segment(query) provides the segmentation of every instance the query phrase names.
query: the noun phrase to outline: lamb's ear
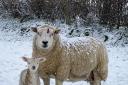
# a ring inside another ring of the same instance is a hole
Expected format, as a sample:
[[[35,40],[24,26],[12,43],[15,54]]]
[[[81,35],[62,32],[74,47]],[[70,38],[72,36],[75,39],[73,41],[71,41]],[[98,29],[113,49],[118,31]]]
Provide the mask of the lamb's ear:
[[[28,62],[28,58],[23,56],[23,58],[22,56],[23,61]]]
[[[37,33],[37,27],[31,27],[31,29],[32,31]]]
[[[54,33],[56,34],[60,34],[58,33],[62,30],[56,28],[55,30],[54,28]]]
[[[45,62],[46,60],[46,58],[42,57],[37,59],[39,59],[39,62]]]

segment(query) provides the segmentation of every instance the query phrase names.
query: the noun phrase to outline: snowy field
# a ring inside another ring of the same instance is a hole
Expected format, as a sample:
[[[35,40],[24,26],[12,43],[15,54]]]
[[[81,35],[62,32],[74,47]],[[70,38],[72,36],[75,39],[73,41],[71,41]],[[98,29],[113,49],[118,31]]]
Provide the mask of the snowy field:
[[[21,56],[26,55],[31,56],[32,48],[32,35],[22,36],[18,35],[21,33],[17,34],[19,32],[14,33],[8,32],[8,30],[5,32],[1,30],[0,33],[0,85],[18,85],[20,72],[24,69],[26,68],[26,63],[23,62],[21,58]],[[108,80],[107,78],[106,82],[102,82],[103,85],[128,85],[128,46],[126,46],[120,47],[122,46],[113,47],[108,44],[107,46],[109,58],[109,71]],[[80,81],[78,82],[64,82],[64,85],[90,85],[84,81]],[[4,25],[6,21],[6,19],[4,22],[0,22],[1,28],[3,28],[9,24],[5,25]],[[51,85],[55,85],[55,81],[53,79],[50,81]],[[18,22],[10,22],[12,21],[8,22],[12,25],[16,25],[14,24]],[[12,26],[10,27],[14,27],[16,26]],[[23,26],[25,25],[23,24],[22,24]],[[61,31],[64,32],[64,30]]]

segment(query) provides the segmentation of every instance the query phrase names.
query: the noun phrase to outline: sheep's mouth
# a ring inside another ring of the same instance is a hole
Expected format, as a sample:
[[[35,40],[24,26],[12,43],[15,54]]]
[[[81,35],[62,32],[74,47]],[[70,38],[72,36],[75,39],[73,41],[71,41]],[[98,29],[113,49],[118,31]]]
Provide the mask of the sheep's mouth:
[[[49,45],[45,44],[41,46],[44,48],[47,48],[48,46]]]

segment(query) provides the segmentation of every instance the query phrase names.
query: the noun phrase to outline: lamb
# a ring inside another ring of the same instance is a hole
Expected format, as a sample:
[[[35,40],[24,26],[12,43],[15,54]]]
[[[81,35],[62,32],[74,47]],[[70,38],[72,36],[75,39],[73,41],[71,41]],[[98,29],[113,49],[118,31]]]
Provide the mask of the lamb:
[[[21,72],[19,85],[40,85],[40,81],[38,73],[38,69],[39,65],[40,62],[44,62],[46,59],[44,57],[40,58],[32,58],[22,57],[22,58],[26,63],[27,61],[28,67],[28,69],[26,69]]]
[[[56,81],[56,85],[62,85],[63,83],[63,81],[75,81],[84,80],[89,82],[90,84],[91,85],[101,85],[101,81],[104,80],[104,82],[107,78],[108,74],[108,58],[107,51],[104,44],[100,41],[92,37],[83,37],[69,38],[63,37],[59,35],[60,30],[52,26],[46,25],[38,27],[32,27],[32,31],[36,33],[33,39],[33,48],[32,57],[34,58],[37,56],[41,58],[41,57],[45,56],[46,60],[46,62],[40,64],[42,65],[39,68],[39,74],[42,79],[43,79],[44,83],[44,85],[49,85],[50,80],[50,76],[52,75],[54,76]]]

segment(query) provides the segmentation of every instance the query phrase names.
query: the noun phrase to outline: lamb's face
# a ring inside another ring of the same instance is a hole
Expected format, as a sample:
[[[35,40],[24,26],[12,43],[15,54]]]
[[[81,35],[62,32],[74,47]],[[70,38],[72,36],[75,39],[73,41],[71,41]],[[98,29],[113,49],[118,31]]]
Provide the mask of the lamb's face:
[[[27,62],[29,70],[31,71],[29,72],[35,73],[37,70],[39,66],[39,60],[37,59],[28,59],[28,62]]]
[[[32,58],[22,57],[22,58],[26,63],[27,61],[29,71],[32,73],[36,73],[38,69],[40,62],[44,62],[46,59],[44,57],[40,58]]]
[[[55,42],[55,38],[57,34],[58,34],[60,30],[52,28],[53,27],[47,26],[43,26],[45,27],[35,28],[32,30],[37,33],[36,46],[41,49],[45,50],[49,50],[50,49],[54,46]]]

